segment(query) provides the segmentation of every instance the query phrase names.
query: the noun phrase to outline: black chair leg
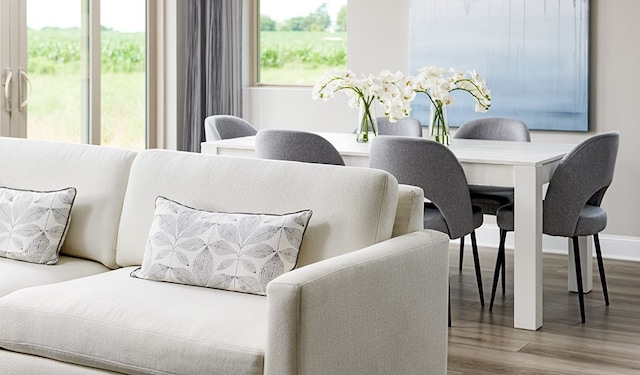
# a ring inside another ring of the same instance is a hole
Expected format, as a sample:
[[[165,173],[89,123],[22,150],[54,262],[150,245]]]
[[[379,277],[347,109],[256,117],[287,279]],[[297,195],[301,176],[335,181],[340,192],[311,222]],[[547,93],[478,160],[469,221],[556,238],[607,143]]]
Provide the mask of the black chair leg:
[[[602,287],[606,306],[609,306],[609,301],[608,292],[603,261],[601,251],[600,243],[598,234],[594,234],[594,240],[596,251],[597,259],[599,270]]]
[[[575,264],[575,268],[577,280],[577,284],[579,296],[579,300],[581,316],[581,320],[583,324],[585,323],[584,298],[582,276],[580,259],[579,248],[578,237],[573,237],[574,256]]]
[[[504,247],[504,243],[506,239],[506,231],[504,231],[504,233],[505,239],[501,239],[501,240],[503,244],[503,250],[502,255],[503,257],[501,269],[502,277],[502,294],[505,295],[506,283],[506,258]]]
[[[449,280],[449,285],[448,306],[448,327],[451,327],[451,306],[450,289],[450,282]]]
[[[500,275],[502,269],[503,286],[504,284],[504,276],[505,252],[505,247],[506,231],[500,228],[500,240],[496,262],[493,280],[492,290],[489,311],[493,311],[492,310],[494,303],[497,286],[498,280]],[[503,291],[504,294],[504,288]]]
[[[475,270],[478,288],[481,305],[483,308],[485,304],[484,300],[481,271],[480,266],[475,231],[472,231],[471,234],[472,246],[474,261]]]
[[[463,266],[464,247],[465,240],[465,236],[463,236],[461,237],[460,238],[459,263],[459,271],[461,271]]]

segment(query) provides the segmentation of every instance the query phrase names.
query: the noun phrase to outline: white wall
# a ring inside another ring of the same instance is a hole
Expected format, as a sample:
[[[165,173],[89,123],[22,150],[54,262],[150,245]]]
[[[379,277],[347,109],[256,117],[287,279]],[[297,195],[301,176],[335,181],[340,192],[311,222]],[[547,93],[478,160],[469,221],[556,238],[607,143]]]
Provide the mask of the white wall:
[[[592,134],[617,129],[622,135],[614,181],[602,205],[608,211],[609,223],[602,236],[604,247],[619,244],[626,249],[623,255],[614,254],[615,257],[640,257],[640,198],[636,192],[640,183],[640,121],[636,111],[640,101],[640,75],[636,72],[640,63],[640,44],[636,39],[640,32],[640,24],[635,19],[640,12],[640,0],[591,0],[591,50],[590,73],[591,102],[590,106],[591,128],[590,133],[548,132],[532,131],[532,141],[564,142],[575,143]],[[409,71],[409,0],[348,0],[348,67],[357,72],[376,72],[383,69]],[[328,102],[311,100],[310,88],[247,87],[245,91],[245,117],[259,128],[273,127],[319,131],[352,132],[356,119],[356,110],[348,108],[345,95],[340,95]]]

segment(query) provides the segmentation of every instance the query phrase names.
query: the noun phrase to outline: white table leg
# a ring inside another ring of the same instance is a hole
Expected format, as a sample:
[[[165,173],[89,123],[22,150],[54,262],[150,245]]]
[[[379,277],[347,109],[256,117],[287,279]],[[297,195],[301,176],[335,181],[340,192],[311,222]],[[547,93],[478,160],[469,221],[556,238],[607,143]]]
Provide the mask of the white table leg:
[[[514,263],[514,327],[523,329],[536,330],[542,326],[543,317],[542,304],[542,174],[541,168],[520,166],[515,169],[515,240]]]
[[[583,292],[587,293],[591,291],[593,286],[593,274],[592,270],[593,252],[593,242],[591,237],[579,237],[579,242],[581,266],[581,270],[583,282]],[[578,292],[577,285],[576,272],[575,267],[573,242],[570,238],[568,241],[568,290],[572,292]]]

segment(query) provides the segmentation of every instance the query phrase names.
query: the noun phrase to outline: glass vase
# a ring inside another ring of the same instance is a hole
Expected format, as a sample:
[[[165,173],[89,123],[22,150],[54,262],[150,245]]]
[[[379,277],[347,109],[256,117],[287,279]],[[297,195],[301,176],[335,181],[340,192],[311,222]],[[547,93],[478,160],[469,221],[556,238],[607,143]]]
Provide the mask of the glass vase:
[[[368,142],[377,136],[377,122],[373,97],[368,99],[364,98],[360,98],[358,107],[359,111],[357,129],[356,127],[357,142],[362,143]]]
[[[428,139],[438,142],[446,146],[450,146],[450,137],[447,117],[447,113],[446,106],[442,105],[443,104],[438,102],[434,105],[432,102],[430,109],[429,126]]]

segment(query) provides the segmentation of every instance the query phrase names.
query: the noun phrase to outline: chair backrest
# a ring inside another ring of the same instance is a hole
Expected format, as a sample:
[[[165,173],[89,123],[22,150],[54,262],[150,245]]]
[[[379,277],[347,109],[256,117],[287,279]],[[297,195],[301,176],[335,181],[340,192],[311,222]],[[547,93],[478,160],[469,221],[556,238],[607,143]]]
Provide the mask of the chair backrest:
[[[407,136],[414,137],[422,137],[422,125],[418,119],[409,117],[403,118],[394,123],[392,123],[387,117],[381,116],[383,117],[377,117],[376,121],[378,126],[378,135],[384,135]]]
[[[263,129],[257,133],[255,145],[257,158],[267,159],[297,161],[302,162],[341,165],[345,165],[342,157],[339,152],[331,143],[321,136],[317,134],[309,132],[293,130],[273,129]]]
[[[454,138],[465,139],[497,140],[498,141],[511,141],[530,142],[530,133],[526,124],[522,121],[515,119],[493,117],[491,118],[481,118],[469,121],[463,124],[454,134]]]
[[[619,132],[613,131],[592,136],[578,144],[573,150],[566,154],[557,167],[550,181],[544,202],[543,217],[543,230],[546,234],[570,237],[575,236],[577,223],[582,209],[588,204],[596,206],[600,205],[606,190],[611,183],[613,178],[619,143]]]
[[[214,115],[206,117],[205,121],[205,141],[211,141],[232,138],[256,135],[257,131],[250,123],[240,117],[229,115]]]
[[[395,176],[399,183],[421,187],[424,191],[425,198],[431,201],[441,212],[445,220],[451,238],[458,238],[469,233],[474,230],[472,205],[467,181],[462,167],[454,154],[445,146],[439,143],[422,138],[394,136],[383,136],[375,138],[371,143],[370,154],[370,167],[384,170]]]

